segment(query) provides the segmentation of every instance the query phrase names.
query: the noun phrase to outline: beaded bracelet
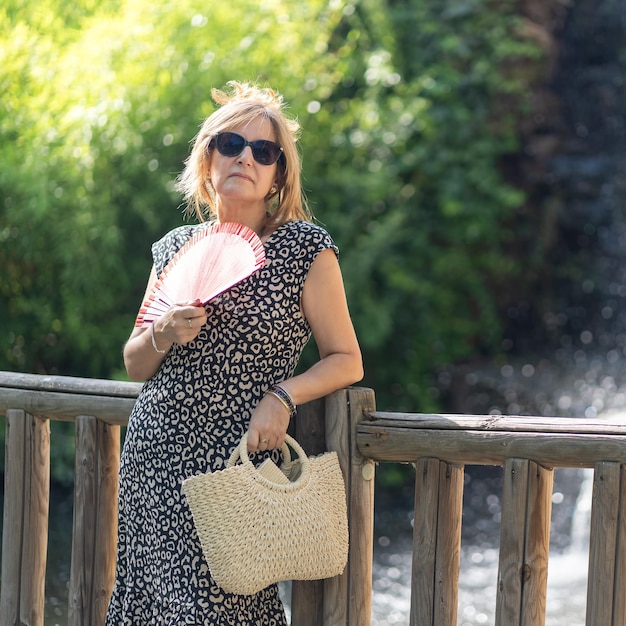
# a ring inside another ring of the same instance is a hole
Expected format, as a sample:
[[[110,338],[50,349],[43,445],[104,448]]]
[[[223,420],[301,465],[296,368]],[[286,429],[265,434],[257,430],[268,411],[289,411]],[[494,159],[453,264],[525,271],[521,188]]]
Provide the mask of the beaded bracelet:
[[[265,393],[275,396],[285,407],[288,411],[291,417],[295,416],[296,410],[296,406],[291,396],[286,389],[279,385],[274,385]]]
[[[151,338],[153,347],[155,351],[161,354],[165,354],[168,350],[160,350],[157,346],[155,339],[154,330],[154,321],[151,325]]]

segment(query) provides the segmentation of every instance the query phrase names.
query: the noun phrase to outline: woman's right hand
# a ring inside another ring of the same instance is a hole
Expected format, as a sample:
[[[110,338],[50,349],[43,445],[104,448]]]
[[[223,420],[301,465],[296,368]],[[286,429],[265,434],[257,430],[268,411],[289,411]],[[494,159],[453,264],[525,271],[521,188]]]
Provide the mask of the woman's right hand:
[[[196,338],[207,319],[207,315],[204,307],[198,299],[198,301],[179,304],[170,307],[163,316],[154,321],[154,334],[155,342],[160,350],[169,349],[173,343],[184,345]]]
[[[196,338],[208,318],[204,306],[200,303],[191,302],[172,306],[165,314],[153,322],[152,327],[144,327],[134,328],[124,348],[123,356],[127,372],[131,379],[135,381],[144,381],[153,376],[158,370],[163,360],[174,343],[184,345]]]
[[[124,347],[123,353],[124,363],[129,376],[133,381],[145,381],[154,375],[158,370],[166,354],[174,343],[184,345],[196,338],[208,318],[204,306],[198,301],[193,301],[172,306],[161,317],[154,321],[151,327],[135,327]],[[153,266],[144,297],[144,301],[148,298],[157,279],[155,268]]]

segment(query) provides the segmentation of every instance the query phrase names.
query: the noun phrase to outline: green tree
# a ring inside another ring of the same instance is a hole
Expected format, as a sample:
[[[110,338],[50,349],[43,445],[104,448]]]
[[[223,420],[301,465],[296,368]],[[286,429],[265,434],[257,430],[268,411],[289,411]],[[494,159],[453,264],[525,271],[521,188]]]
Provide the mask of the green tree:
[[[537,48],[523,37],[514,3],[473,2],[451,3],[422,0],[362,2],[344,16],[329,40],[329,52],[309,73],[308,82],[316,84],[316,76],[335,77],[332,84],[319,85],[320,113],[306,123],[310,131],[305,153],[312,154],[316,165],[309,173],[314,198],[323,198],[318,214],[345,245],[344,268],[366,358],[368,380],[385,406],[427,409],[437,408],[434,377],[439,367],[499,352],[503,328],[501,319],[521,269],[509,248],[516,208],[523,203],[523,194],[504,181],[498,164],[504,155],[517,150],[518,125],[526,110],[527,64],[540,61]],[[331,154],[318,138],[326,139],[329,126]]]
[[[2,83],[11,97],[3,99],[0,117],[2,175],[0,182],[2,220],[0,261],[5,269],[0,285],[2,300],[0,315],[6,322],[0,341],[3,368],[97,376],[115,375],[120,369],[120,348],[132,325],[150,267],[149,244],[166,230],[180,222],[179,198],[172,193],[172,183],[188,152],[188,142],[211,109],[210,87],[224,85],[230,78],[264,80],[268,68],[279,67],[291,47],[310,49],[304,25],[318,9],[313,4],[270,3],[264,8],[252,1],[212,7],[210,18],[197,12],[190,2],[164,3],[147,11],[147,3],[115,3],[96,10],[91,3],[75,4],[57,13],[57,1],[5,9],[2,18],[3,48]],[[31,21],[31,9],[38,18]]]
[[[526,107],[527,76],[517,69],[540,64],[536,49],[521,35],[516,3],[479,0],[443,4],[434,0],[357,1],[241,0],[235,3],[211,3],[202,9],[189,0],[148,4],[145,0],[67,3],[31,0],[7,3],[0,14],[0,85],[5,95],[0,105],[0,309],[0,368],[101,377],[123,376],[120,353],[135,318],[150,267],[149,244],[183,219],[172,185],[202,119],[211,112],[210,89],[233,79],[266,82],[282,92],[303,125],[304,183],[316,214],[338,242],[354,320],[365,353],[367,378],[385,408],[435,409],[433,378],[440,366],[498,352],[502,333],[502,314],[521,269],[508,248],[522,194],[504,181],[498,168],[501,157],[516,150],[517,124]]]

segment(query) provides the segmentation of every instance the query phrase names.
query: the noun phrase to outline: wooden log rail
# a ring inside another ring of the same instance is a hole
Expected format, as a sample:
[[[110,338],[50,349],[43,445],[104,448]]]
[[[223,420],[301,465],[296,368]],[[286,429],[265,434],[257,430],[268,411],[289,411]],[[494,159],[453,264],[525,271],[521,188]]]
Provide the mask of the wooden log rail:
[[[445,415],[424,415],[371,412],[357,428],[357,446],[363,456],[378,461],[416,464],[415,509],[410,626],[457,626],[457,616],[464,465],[499,465],[504,467],[504,473],[495,623],[499,626],[544,626],[545,618],[553,468],[594,468],[586,615],[586,626],[626,626],[626,479],[624,473],[626,461],[626,422],[558,418]]]
[[[0,414],[6,417],[3,533],[0,587],[0,626],[44,626],[45,579],[50,491],[50,420],[75,422],[75,445],[74,505],[68,615],[68,626],[99,626],[103,623],[114,579],[121,427],[125,425],[141,386],[137,384],[88,379],[0,372]],[[322,581],[293,581],[291,595],[292,623],[301,626],[368,625],[370,621],[373,538],[374,463],[361,456],[355,446],[357,425],[363,415],[374,410],[373,391],[354,388],[339,391],[325,398],[300,407],[290,431],[310,455],[327,450],[337,450],[346,483],[350,533],[349,559],[345,572],[340,576]]]

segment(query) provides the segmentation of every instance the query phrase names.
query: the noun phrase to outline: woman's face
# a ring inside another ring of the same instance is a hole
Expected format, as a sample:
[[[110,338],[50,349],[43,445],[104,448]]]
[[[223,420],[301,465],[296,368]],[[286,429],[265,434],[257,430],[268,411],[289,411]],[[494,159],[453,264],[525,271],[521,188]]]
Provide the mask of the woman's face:
[[[217,209],[224,210],[231,208],[242,209],[252,209],[257,208],[265,213],[265,199],[275,181],[277,165],[262,165],[254,159],[250,145],[245,147],[239,155],[231,157],[224,156],[214,147],[211,156],[210,172],[211,182],[216,194]],[[263,118],[258,118],[245,124],[227,130],[239,134],[249,141],[264,140],[277,141],[271,122]]]

